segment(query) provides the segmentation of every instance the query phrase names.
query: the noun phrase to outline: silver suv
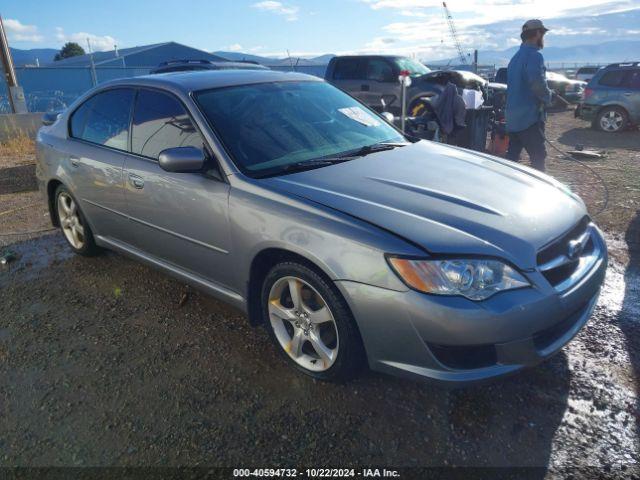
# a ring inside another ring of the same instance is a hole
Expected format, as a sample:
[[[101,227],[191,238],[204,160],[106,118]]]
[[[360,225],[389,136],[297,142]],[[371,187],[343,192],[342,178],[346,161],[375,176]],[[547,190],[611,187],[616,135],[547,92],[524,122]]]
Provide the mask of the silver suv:
[[[365,360],[372,369],[406,376],[461,383],[496,377],[538,363],[560,349],[581,329],[591,315],[605,274],[607,255],[603,236],[587,215],[583,202],[563,185],[543,174],[501,159],[425,141],[412,143],[374,112],[319,78],[293,73],[229,70],[153,75],[105,83],[79,99],[51,125],[41,128],[37,138],[37,177],[54,224],[60,227],[72,250],[86,256],[107,248],[129,255],[244,310],[253,325],[264,324],[281,354],[293,367],[316,378],[331,380],[352,377]]]

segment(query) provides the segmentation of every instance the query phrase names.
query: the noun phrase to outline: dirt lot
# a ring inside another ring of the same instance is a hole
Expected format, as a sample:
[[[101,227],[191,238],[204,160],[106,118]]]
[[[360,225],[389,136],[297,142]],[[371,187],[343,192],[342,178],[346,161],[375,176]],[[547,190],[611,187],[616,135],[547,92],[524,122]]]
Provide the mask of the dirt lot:
[[[19,257],[0,272],[0,466],[102,466],[111,465],[338,466],[355,465],[436,466],[538,466],[526,474],[535,478],[573,473],[578,478],[638,474],[640,414],[638,392],[640,376],[640,135],[637,131],[616,135],[597,134],[567,112],[551,116],[548,136],[562,149],[580,144],[609,152],[605,160],[588,162],[609,184],[609,208],[596,220],[606,231],[612,258],[604,291],[591,322],[567,348],[541,366],[485,386],[454,390],[368,373],[348,385],[318,383],[294,372],[279,359],[262,328],[251,329],[241,314],[199,293],[191,292],[187,303],[179,305],[186,287],[161,274],[113,252],[89,259],[73,256],[58,232],[1,238]],[[31,179],[30,161],[12,162],[0,163],[0,223],[2,232],[47,229],[47,219]],[[552,157],[549,171],[581,193],[593,212],[603,205],[603,190],[597,178],[581,167]]]

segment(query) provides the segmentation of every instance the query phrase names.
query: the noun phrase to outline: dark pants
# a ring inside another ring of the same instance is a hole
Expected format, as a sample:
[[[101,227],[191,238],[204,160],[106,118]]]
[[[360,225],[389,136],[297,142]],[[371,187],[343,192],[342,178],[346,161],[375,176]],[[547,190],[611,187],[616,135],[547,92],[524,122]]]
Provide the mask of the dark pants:
[[[547,154],[545,146],[544,132],[545,126],[544,122],[538,122],[525,130],[518,132],[509,132],[509,146],[507,154],[507,159],[518,162],[523,149],[525,149],[529,155],[533,168],[545,172],[545,161]]]

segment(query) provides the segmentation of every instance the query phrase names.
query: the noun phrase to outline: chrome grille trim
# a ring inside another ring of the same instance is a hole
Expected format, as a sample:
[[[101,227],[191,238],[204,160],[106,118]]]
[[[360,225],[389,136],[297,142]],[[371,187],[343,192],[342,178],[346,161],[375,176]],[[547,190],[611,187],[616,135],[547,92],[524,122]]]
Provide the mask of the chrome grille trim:
[[[577,260],[575,258],[573,259],[568,256],[563,254],[539,266],[539,270],[543,272],[554,269],[572,262]],[[592,237],[593,228],[593,224],[589,224],[585,232],[579,237],[575,240],[580,247],[582,252],[584,250],[588,242]]]
[[[603,245],[601,239],[597,233],[597,229],[593,223],[589,223],[584,232],[577,238],[566,243],[575,242],[581,247],[581,254],[572,260],[567,254],[560,255],[537,267],[542,274],[550,273],[555,269],[560,268],[571,263],[575,263],[576,267],[568,276],[552,287],[560,293],[569,289],[581,280],[596,265],[603,255]],[[593,247],[585,250],[590,241]]]

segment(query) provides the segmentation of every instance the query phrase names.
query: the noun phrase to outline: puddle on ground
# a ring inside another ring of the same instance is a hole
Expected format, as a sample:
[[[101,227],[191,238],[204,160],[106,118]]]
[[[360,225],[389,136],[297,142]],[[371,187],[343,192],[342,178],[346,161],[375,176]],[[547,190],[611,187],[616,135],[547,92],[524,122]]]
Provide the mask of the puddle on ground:
[[[12,273],[20,271],[22,279],[27,281],[37,277],[40,272],[53,264],[67,260],[75,255],[66,243],[63,237],[58,233],[54,233],[4,247],[4,249],[9,250],[15,253],[16,258],[8,264],[0,267],[0,285],[2,285],[12,278]]]

